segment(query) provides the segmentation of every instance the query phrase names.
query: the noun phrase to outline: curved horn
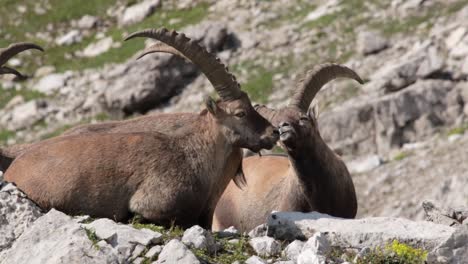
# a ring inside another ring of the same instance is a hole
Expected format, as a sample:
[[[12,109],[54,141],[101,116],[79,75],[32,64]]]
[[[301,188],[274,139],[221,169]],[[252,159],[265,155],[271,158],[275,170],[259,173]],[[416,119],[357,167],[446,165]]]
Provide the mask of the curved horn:
[[[17,76],[17,77],[21,79],[25,79],[26,77],[16,70],[12,68],[5,66],[1,67],[0,68],[0,75],[3,74],[13,74]]]
[[[23,51],[30,49],[36,49],[41,51],[45,50],[41,47],[35,44],[31,43],[21,42],[23,43],[18,43],[12,44],[6,48],[0,49],[0,66],[4,64],[10,59],[17,54]]]
[[[300,84],[296,91],[294,92],[293,97],[289,105],[300,109],[304,112],[308,110],[310,104],[315,96],[322,87],[324,85],[330,81],[340,77],[353,79],[362,84],[364,83],[357,73],[347,67],[343,65],[331,63],[326,63],[315,66],[312,70],[308,72],[305,78],[300,81]]]
[[[269,108],[264,105],[255,105],[254,108],[260,115],[266,119],[271,123],[273,122],[273,118],[274,118],[276,114],[276,110],[272,109]]]
[[[140,59],[145,56],[149,54],[154,53],[160,52],[172,54],[178,56],[179,56],[187,60],[192,61],[189,59],[184,55],[176,49],[168,45],[161,42],[153,45],[152,45],[144,50],[143,51],[137,58],[138,59]]]
[[[188,38],[183,34],[180,34],[175,31],[169,31],[164,28],[160,29],[148,29],[132,33],[124,39],[127,40],[137,37],[149,37],[160,41],[174,48],[179,53],[197,65],[206,76],[223,101],[229,101],[241,97],[243,93],[240,89],[240,85],[235,78],[220,61],[220,60],[203,48],[195,41]],[[165,49],[165,52],[172,53],[174,50]]]

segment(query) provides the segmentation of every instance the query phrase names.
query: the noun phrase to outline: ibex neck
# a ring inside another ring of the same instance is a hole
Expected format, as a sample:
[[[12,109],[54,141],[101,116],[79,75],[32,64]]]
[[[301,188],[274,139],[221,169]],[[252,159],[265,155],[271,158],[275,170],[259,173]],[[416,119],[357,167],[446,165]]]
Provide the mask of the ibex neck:
[[[289,157],[291,164],[298,182],[297,191],[303,192],[305,198],[310,206],[309,210],[315,210],[326,213],[337,215],[337,211],[340,211],[343,203],[340,196],[347,197],[351,204],[355,203],[355,194],[353,184],[345,165],[341,160],[326,144],[320,136],[316,134],[294,154],[290,154]]]

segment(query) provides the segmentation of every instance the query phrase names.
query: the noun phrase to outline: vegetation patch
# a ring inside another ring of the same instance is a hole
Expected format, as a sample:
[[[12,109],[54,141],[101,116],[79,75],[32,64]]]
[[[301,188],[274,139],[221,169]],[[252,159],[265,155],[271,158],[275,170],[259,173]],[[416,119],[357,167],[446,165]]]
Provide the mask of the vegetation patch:
[[[248,243],[248,236],[242,236],[235,241],[228,241],[231,239],[229,238],[218,239],[214,233],[216,241],[221,245],[221,250],[217,251],[213,254],[209,254],[206,250],[193,250],[194,254],[201,259],[210,263],[229,264],[233,263],[236,261],[243,263],[251,256],[256,254],[255,253]]]
[[[379,246],[370,253],[363,257],[358,259],[356,263],[359,264],[369,263],[380,264],[421,264],[425,263],[427,256],[427,251],[420,249],[415,248],[395,240],[392,243],[387,245],[382,249]]]
[[[403,152],[400,152],[396,155],[393,157],[394,162],[395,161],[400,161],[406,158],[412,154],[410,152],[406,152],[402,151]]]
[[[0,109],[5,107],[7,103],[11,101],[10,100],[16,96],[22,96],[25,101],[28,101],[41,98],[45,98],[47,96],[46,95],[38,91],[26,89],[19,89],[17,90],[16,88],[6,89],[0,87]]]
[[[46,48],[46,52],[37,56],[20,56],[24,62],[22,67],[25,72],[32,72],[39,67],[45,65],[53,65],[59,73],[68,70],[78,70],[101,67],[107,63],[121,63],[133,56],[136,52],[144,47],[144,41],[131,41],[123,43],[120,48],[112,48],[108,51],[95,57],[89,58],[75,56],[75,52],[83,50],[87,46],[97,40],[93,34],[83,38],[81,42],[70,45],[57,46],[53,43],[45,43],[43,39],[36,37],[38,32],[47,32],[52,33],[51,38],[55,39],[62,30],[56,29],[71,29],[69,22],[74,19],[78,19],[85,15],[92,15],[97,16],[109,23],[115,24],[115,18],[109,17],[105,11],[115,4],[116,0],[100,0],[83,2],[71,0],[49,0],[51,8],[46,10],[45,14],[38,14],[34,11],[36,3],[32,1],[22,3],[27,10],[23,15],[19,12],[10,12],[18,9],[18,2],[13,0],[4,0],[0,14],[0,22],[3,32],[9,32],[0,41],[0,47],[6,46],[13,42],[17,42],[26,40],[40,44]],[[121,28],[114,24],[105,34],[112,37],[115,42],[123,42],[123,37],[130,32],[146,28],[165,27],[173,29],[180,29],[188,25],[199,23],[208,14],[208,3],[203,2],[189,9],[179,9],[167,2],[151,16],[139,23]],[[52,26],[57,30],[51,31],[46,28]],[[124,1],[129,5],[135,1]],[[63,56],[67,55],[68,59]]]
[[[0,143],[3,144],[7,142],[8,140],[9,139],[14,137],[15,136],[15,132],[14,131],[6,130],[0,130]]]
[[[448,136],[457,135],[461,135],[465,133],[468,129],[468,124],[465,124],[465,125],[458,127],[453,128],[449,130],[447,134]]]
[[[99,239],[96,234],[95,230],[91,229],[84,228],[86,232],[86,234],[88,238],[92,243],[94,248],[98,250],[100,249],[100,248],[97,243],[99,242]]]

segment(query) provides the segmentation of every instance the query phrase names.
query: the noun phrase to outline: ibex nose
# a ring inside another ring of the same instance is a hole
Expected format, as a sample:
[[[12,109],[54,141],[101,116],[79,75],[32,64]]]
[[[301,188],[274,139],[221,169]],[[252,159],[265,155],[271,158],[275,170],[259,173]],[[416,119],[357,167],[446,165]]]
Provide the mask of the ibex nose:
[[[275,128],[274,127],[273,134],[275,135],[279,135],[280,134],[279,129]]]
[[[287,122],[281,122],[279,125],[279,127],[286,127],[291,125]]]

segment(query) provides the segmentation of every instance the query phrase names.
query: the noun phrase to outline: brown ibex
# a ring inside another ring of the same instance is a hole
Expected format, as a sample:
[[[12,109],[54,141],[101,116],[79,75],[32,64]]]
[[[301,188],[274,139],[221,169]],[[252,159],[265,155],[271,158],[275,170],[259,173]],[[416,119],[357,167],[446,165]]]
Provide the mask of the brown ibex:
[[[362,83],[361,78],[353,71],[347,67],[336,64],[322,64],[309,71],[296,90],[290,103],[287,107],[278,110],[270,109],[265,106],[255,106],[256,110],[280,130],[280,144],[287,154],[286,156],[276,155],[254,156],[243,159],[243,169],[247,185],[242,190],[230,183],[220,199],[216,208],[213,223],[213,229],[218,230],[233,226],[245,232],[265,222],[267,217],[273,210],[282,211],[317,211],[339,217],[351,218],[355,217],[357,209],[357,203],[355,191],[352,180],[345,164],[327,145],[323,140],[319,132],[316,118],[312,112],[308,110],[313,99],[324,84],[338,77],[348,77]]]
[[[10,45],[6,48],[1,48],[0,51],[0,74],[13,74],[17,76],[19,78],[23,79],[26,77],[16,70],[7,66],[4,66],[11,58],[17,54],[26,50],[33,49],[44,51],[43,48],[35,44],[31,43],[22,42],[20,43],[15,43]]]
[[[70,214],[87,214],[97,217],[106,217],[118,220],[124,220],[134,213],[141,215],[146,220],[168,226],[171,222],[183,226],[200,225],[206,228],[210,227],[215,206],[220,196],[232,177],[223,175],[224,171],[237,170],[241,164],[240,148],[248,148],[255,152],[261,149],[273,147],[278,138],[278,131],[265,119],[254,110],[248,97],[241,89],[234,76],[228,72],[222,63],[195,42],[174,31],[148,29],[131,34],[127,39],[138,37],[148,37],[156,39],[172,47],[201,68],[221,98],[217,103],[209,97],[205,100],[206,108],[195,118],[170,134],[155,132],[109,133],[89,133],[54,138],[36,144],[14,160],[5,175],[5,180],[14,183],[42,208],[56,208]],[[236,151],[238,156],[237,163],[233,162],[232,157]]]

